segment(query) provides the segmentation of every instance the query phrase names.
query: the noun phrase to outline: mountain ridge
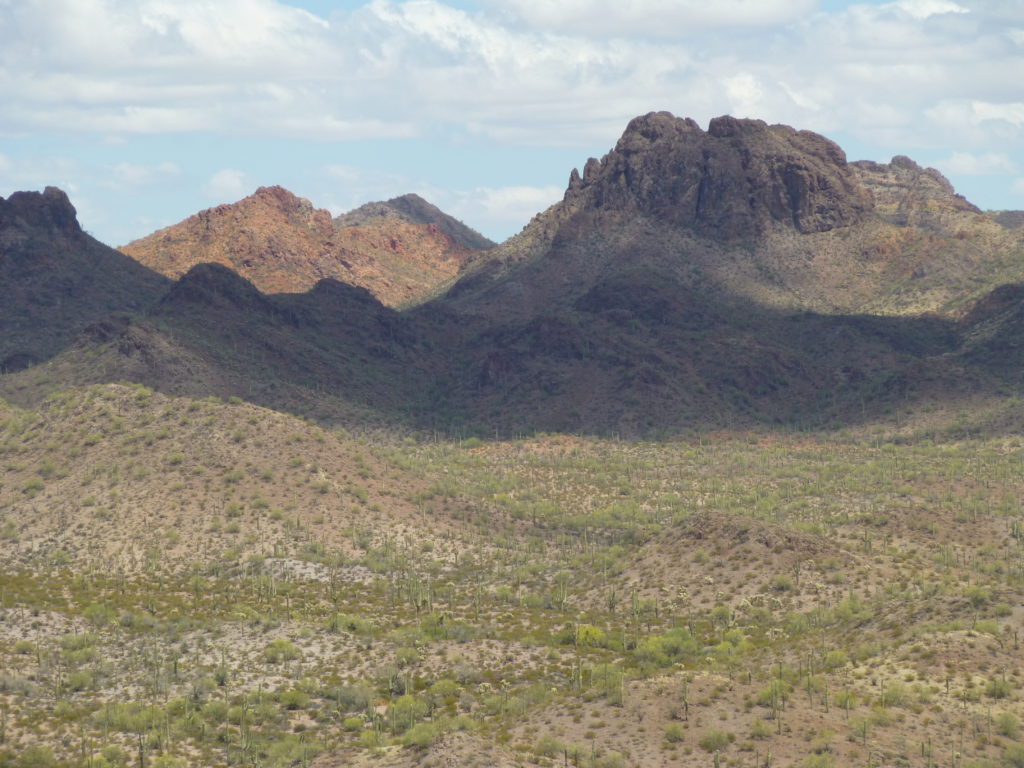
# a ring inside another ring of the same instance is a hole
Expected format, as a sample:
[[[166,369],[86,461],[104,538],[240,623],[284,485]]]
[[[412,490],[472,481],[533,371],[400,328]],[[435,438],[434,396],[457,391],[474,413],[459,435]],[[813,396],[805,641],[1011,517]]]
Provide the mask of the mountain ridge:
[[[355,281],[321,278],[302,293],[269,293],[224,264],[196,264],[145,305],[121,311],[124,319],[83,325],[91,330],[54,358],[41,389],[32,375],[8,378],[4,392],[21,403],[60,383],[134,379],[172,394],[240,396],[274,408],[294,409],[334,424],[361,418],[413,428],[514,433],[539,429],[630,434],[756,424],[854,423],[881,417],[899,397],[932,408],[972,390],[993,395],[1019,370],[1016,356],[999,361],[996,347],[1015,335],[1021,316],[991,291],[1024,280],[1024,232],[1004,226],[957,195],[942,175],[899,156],[888,164],[848,162],[839,146],[815,134],[753,120],[715,119],[704,132],[691,120],[656,112],[633,120],[605,158],[571,174],[564,200],[536,217],[522,233],[480,256],[448,292],[400,313]],[[319,237],[329,230],[367,233],[373,223],[439,215],[419,197],[396,198],[403,205],[369,204],[358,209],[342,225],[282,188],[263,188],[242,202]],[[213,228],[249,214],[236,204],[198,214],[193,222]],[[87,371],[89,356],[103,364]]]
[[[319,279],[332,278],[367,288],[386,303],[393,305],[415,302],[455,276],[478,247],[489,247],[490,242],[421,199],[416,204],[401,198],[377,205],[378,215],[359,215],[346,224],[333,220],[329,212],[279,186],[258,188],[253,194],[235,203],[203,210],[178,223],[121,247],[121,251],[159,272],[177,280],[198,263],[219,262],[248,278],[265,293],[285,293],[309,291]],[[380,215],[379,210],[394,211],[392,216]]]

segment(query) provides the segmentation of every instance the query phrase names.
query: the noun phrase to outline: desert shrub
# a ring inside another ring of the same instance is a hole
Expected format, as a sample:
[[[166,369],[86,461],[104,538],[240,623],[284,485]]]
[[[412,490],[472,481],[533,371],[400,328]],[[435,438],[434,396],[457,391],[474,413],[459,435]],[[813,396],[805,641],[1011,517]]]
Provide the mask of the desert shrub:
[[[812,754],[805,757],[799,764],[800,768],[831,768],[834,764],[834,759],[832,755],[828,753],[823,753],[819,754]]]
[[[606,645],[607,639],[606,633],[601,629],[595,626],[588,624],[579,624],[576,629],[576,636],[575,641],[577,645],[588,647],[602,647]]]
[[[431,746],[437,738],[439,734],[439,730],[436,724],[421,722],[414,725],[403,734],[401,741],[404,746],[420,749],[425,749]]]
[[[401,733],[412,727],[415,723],[426,715],[428,708],[426,703],[407,693],[393,702],[389,710],[396,733]]]
[[[986,695],[992,698],[1001,699],[1005,698],[1012,692],[1013,688],[1012,683],[1004,678],[994,678],[987,683],[985,690]]]
[[[33,745],[27,747],[21,754],[17,761],[14,765],[18,768],[52,768],[57,766],[57,761],[52,750],[49,746],[39,745]]]
[[[679,723],[669,723],[665,728],[664,735],[667,742],[674,743],[682,742],[684,740],[685,734],[684,730]]]
[[[1006,764],[1014,768],[1024,768],[1024,744],[1014,744],[1007,747],[1004,752],[1003,758]]]
[[[78,670],[73,672],[68,676],[67,683],[68,689],[74,692],[78,692],[92,689],[95,685],[94,677],[92,672],[88,670]]]
[[[202,707],[202,716],[209,722],[213,724],[218,724],[222,723],[227,719],[229,712],[229,706],[227,702],[220,700],[210,700]]]
[[[294,689],[280,692],[279,701],[282,707],[287,710],[296,710],[303,709],[309,704],[310,696],[302,691]]]
[[[996,722],[999,733],[1002,735],[1012,739],[1016,739],[1018,735],[1020,727],[1020,721],[1012,712],[1002,712],[996,718]]]
[[[824,666],[829,669],[833,670],[845,667],[849,661],[847,655],[842,651],[838,650],[834,650],[827,653],[824,658]]]
[[[290,734],[281,739],[275,740],[267,749],[267,759],[264,765],[275,768],[283,768],[287,766],[308,765],[311,759],[324,750],[323,744],[314,740]]]
[[[104,626],[113,622],[117,617],[116,611],[112,608],[104,604],[91,603],[83,611],[83,616],[91,623],[96,626]]]
[[[297,659],[301,657],[301,651],[295,644],[288,640],[283,638],[278,638],[271,642],[265,649],[263,654],[264,660],[270,663],[278,663]]]
[[[773,733],[773,729],[771,725],[762,719],[756,719],[751,727],[750,737],[759,740],[771,738]]]
[[[706,751],[711,752],[719,751],[727,747],[735,738],[733,734],[726,731],[715,729],[710,729],[703,734],[699,740],[699,746]]]

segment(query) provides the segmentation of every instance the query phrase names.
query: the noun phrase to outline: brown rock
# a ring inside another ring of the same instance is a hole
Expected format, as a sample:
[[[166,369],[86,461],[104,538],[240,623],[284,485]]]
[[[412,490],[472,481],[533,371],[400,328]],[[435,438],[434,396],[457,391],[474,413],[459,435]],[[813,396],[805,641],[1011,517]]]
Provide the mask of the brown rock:
[[[691,119],[680,119],[664,111],[633,119],[613,151],[600,160],[589,160],[581,177],[574,171],[565,200],[581,211],[597,211],[648,216],[710,236],[731,239],[760,234],[779,226],[803,233],[821,232],[858,223],[871,209],[871,199],[847,164],[844,153],[836,144],[817,134],[754,120],[720,117],[712,120],[706,133]]]

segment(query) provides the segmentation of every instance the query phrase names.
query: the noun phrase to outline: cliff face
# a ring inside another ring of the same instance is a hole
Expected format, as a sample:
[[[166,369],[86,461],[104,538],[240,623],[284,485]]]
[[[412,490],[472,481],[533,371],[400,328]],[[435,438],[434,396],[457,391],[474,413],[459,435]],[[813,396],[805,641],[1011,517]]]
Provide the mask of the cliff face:
[[[457,222],[424,201],[415,208],[422,216],[402,215],[388,203],[376,204],[386,213],[395,211],[394,216],[364,211],[363,215],[332,221],[330,213],[280,187],[261,188],[240,202],[204,210],[184,221],[121,248],[124,253],[168,277],[179,278],[199,263],[213,262],[227,266],[250,281],[263,293],[295,293],[309,290],[321,279],[335,279],[365,288],[386,304],[394,305],[414,301],[435,291],[440,285],[455,276],[481,243],[468,244],[445,229],[455,230]],[[428,207],[437,213],[433,220],[424,213]]]
[[[613,151],[600,160],[590,159],[582,175],[572,172],[565,202],[584,210],[642,214],[724,240],[753,236],[781,226],[802,233],[822,232],[860,222],[871,209],[871,197],[858,182],[839,146],[817,134],[759,121],[722,117],[712,120],[706,133],[692,119],[680,119],[662,111],[633,119]]]

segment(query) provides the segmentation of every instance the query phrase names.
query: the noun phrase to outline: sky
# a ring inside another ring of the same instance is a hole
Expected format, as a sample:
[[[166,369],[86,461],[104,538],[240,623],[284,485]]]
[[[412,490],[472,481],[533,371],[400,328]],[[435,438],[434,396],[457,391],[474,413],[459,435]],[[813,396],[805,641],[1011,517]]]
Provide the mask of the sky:
[[[85,229],[110,245],[119,246],[216,204],[235,202],[263,185],[279,184],[337,215],[367,202],[415,192],[497,241],[511,236],[563,195],[571,170],[610,150],[632,117],[661,109],[706,123],[724,113],[821,132],[841,144],[850,159],[887,160],[901,153],[946,174],[957,190],[983,209],[1024,209],[1024,0],[517,0],[0,0],[0,195],[54,185],[68,192]]]

